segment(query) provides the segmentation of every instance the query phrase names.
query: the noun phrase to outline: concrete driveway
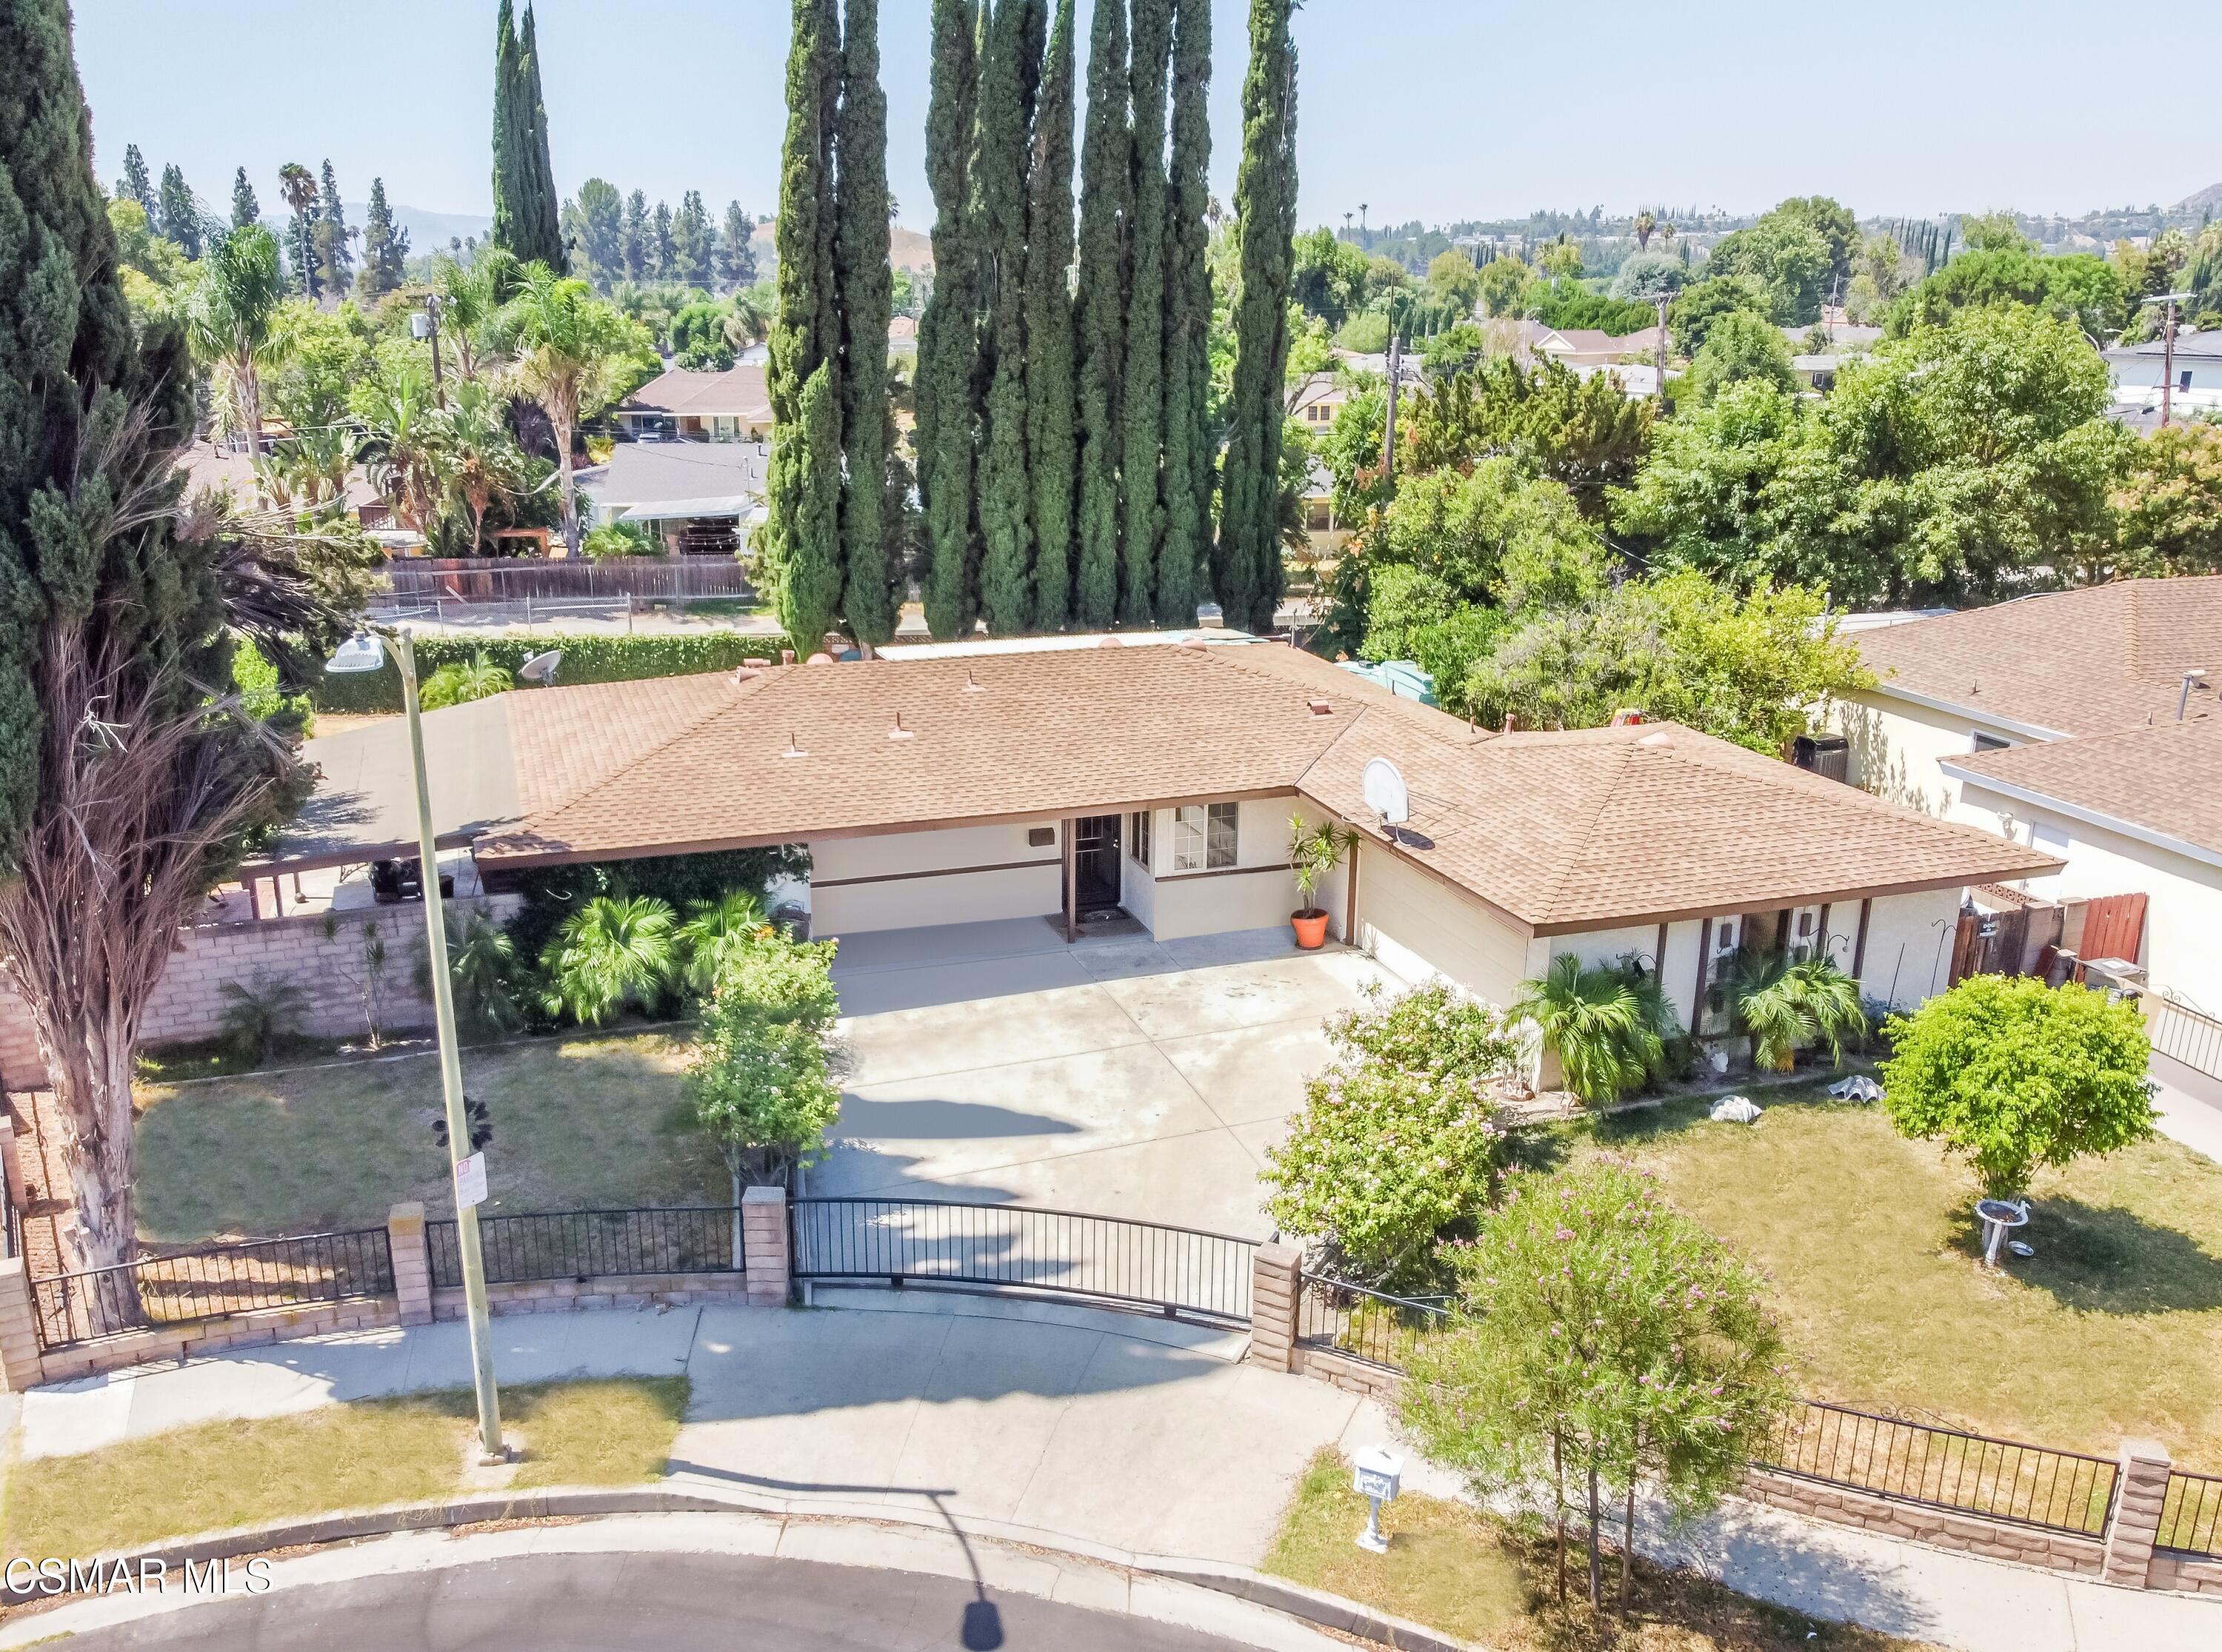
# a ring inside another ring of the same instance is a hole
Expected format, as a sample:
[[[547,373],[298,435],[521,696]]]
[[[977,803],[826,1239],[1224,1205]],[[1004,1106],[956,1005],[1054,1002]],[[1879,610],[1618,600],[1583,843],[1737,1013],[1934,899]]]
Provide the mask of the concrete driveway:
[[[1303,1079],[1328,1060],[1322,1019],[1359,1004],[1363,983],[1402,984],[1361,954],[1340,949],[1300,954],[1285,928],[1159,942],[1143,937],[1064,942],[1045,922],[1026,920],[861,935],[843,942],[836,967],[852,1067],[830,1154],[807,1173],[808,1192],[930,1197],[1063,1208],[1265,1238],[1272,1230],[1260,1206],[1256,1172],[1302,1095]]]

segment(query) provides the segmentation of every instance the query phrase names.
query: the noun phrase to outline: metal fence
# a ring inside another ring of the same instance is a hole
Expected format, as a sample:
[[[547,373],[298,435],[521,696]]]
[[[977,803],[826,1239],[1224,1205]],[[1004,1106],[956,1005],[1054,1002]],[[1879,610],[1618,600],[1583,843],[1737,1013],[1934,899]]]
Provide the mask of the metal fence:
[[[2187,1473],[2178,1468],[2172,1472],[2163,1501],[2156,1547],[2222,1560],[2222,1477]]]
[[[394,1287],[387,1232],[382,1228],[218,1245],[29,1281],[40,1344],[45,1350],[160,1326],[181,1324],[251,1311],[320,1304],[392,1293]]]
[[[558,602],[567,600],[687,600],[710,598],[753,599],[756,593],[739,562],[731,555],[679,555],[664,557],[418,559],[388,560],[379,573],[380,596],[401,604]]]
[[[1869,1414],[1821,1402],[1803,1401],[1777,1425],[1767,1466],[1786,1474],[1868,1492],[1892,1499],[2049,1530],[2095,1536],[2104,1535],[2118,1472],[2112,1461]]]
[[[2211,1077],[2222,1078],[2222,1022],[2176,999],[2163,996],[2155,1002],[2149,1026],[2153,1049]]]
[[[516,1283],[630,1275],[738,1272],[744,1264],[736,1208],[708,1207],[606,1209],[561,1212],[481,1215],[479,1223],[486,1277],[489,1283]],[[463,1282],[456,1221],[447,1217],[425,1223],[433,1286],[459,1288]]]
[[[1296,1338],[1301,1344],[1328,1349],[1377,1366],[1400,1370],[1406,1366],[1415,1347],[1448,1325],[1448,1311],[1436,1303],[1400,1298],[1309,1273],[1301,1274]]]
[[[804,1198],[791,1205],[793,1270],[798,1279],[951,1286],[1083,1298],[1094,1302],[1215,1322],[1248,1324],[1254,1242],[1210,1232],[1060,1211],[947,1201],[852,1198]]]

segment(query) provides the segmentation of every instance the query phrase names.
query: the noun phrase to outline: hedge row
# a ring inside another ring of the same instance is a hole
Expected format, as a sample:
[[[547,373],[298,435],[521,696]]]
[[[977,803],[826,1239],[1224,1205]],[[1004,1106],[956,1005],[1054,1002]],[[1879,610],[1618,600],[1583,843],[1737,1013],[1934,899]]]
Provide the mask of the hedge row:
[[[479,654],[512,671],[536,654],[559,648],[563,656],[556,680],[564,685],[635,680],[733,669],[747,659],[777,659],[787,641],[780,635],[746,635],[723,631],[672,635],[562,635],[526,637],[419,636],[414,643],[420,683],[449,662],[468,662]],[[386,664],[374,673],[320,676],[311,694],[317,711],[340,714],[398,712],[403,709],[399,671],[390,654]]]

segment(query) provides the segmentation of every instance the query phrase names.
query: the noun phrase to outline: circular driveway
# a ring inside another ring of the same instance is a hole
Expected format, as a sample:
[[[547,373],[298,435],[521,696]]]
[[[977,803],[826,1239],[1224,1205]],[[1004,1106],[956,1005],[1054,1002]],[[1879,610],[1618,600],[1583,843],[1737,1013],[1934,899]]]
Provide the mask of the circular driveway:
[[[1018,1593],[983,1593],[951,1578],[734,1555],[582,1553],[521,1555],[441,1569],[375,1575],[323,1585],[304,1585],[160,1613],[72,1636],[66,1644],[89,1652],[140,1648],[192,1649],[197,1652],[845,1652],[892,1649],[1053,1649],[1062,1652],[1230,1652],[1240,1643],[1156,1622],[1094,1611]]]

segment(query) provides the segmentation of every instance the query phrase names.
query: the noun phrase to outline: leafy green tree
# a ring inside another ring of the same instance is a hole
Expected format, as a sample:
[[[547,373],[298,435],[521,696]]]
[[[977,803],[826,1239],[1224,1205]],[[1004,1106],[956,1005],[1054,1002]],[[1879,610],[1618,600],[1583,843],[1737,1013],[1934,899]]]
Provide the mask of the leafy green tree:
[[[107,214],[116,243],[120,266],[141,276],[156,290],[170,289],[185,280],[191,268],[181,250],[149,225],[144,210],[135,201],[117,200],[108,203]]]
[[[1777,949],[1748,948],[1739,951],[1731,971],[1729,996],[1736,1026],[1751,1040],[1754,1066],[1783,1073],[1793,1070],[1797,1049],[1802,1045],[1826,1044],[1835,1062],[1841,1064],[1845,1041],[1865,1033],[1867,1023],[1856,980],[1823,957],[1792,961]]]
[[[260,205],[245,169],[242,166],[236,171],[232,197],[231,222],[233,228],[239,229],[259,224],[260,221]]]
[[[687,304],[672,319],[668,337],[677,366],[689,370],[722,372],[733,366],[736,354],[727,325],[731,312],[721,304],[707,300]]]
[[[991,629],[1002,636],[1023,633],[1032,619],[1027,483],[1025,305],[1026,202],[1032,91],[1040,78],[1040,36],[1031,26],[1036,0],[1003,0],[983,26],[986,47],[979,97],[972,208],[982,233],[980,360],[973,379],[986,386],[977,472],[977,509],[981,532],[980,605]]]
[[[595,176],[582,182],[576,197],[564,204],[561,216],[566,245],[576,255],[582,274],[603,292],[627,276],[624,262],[624,203],[619,191],[606,180]]]
[[[183,307],[187,333],[196,354],[205,365],[221,368],[235,400],[239,427],[246,435],[250,461],[261,452],[261,373],[274,355],[281,355],[287,341],[281,320],[287,291],[275,237],[259,224],[214,239]]]
[[[409,249],[408,233],[395,223],[381,178],[374,177],[367,209],[363,238],[363,260],[357,282],[358,297],[372,301],[399,288],[405,281]]]
[[[1535,273],[1522,260],[1505,254],[1499,254],[1479,272],[1479,297],[1487,315],[1494,318],[1517,315],[1523,297]]]
[[[1523,981],[1508,1014],[1514,1023],[1528,1022],[1536,1027],[1543,1048],[1558,1058],[1566,1088],[1588,1104],[1609,1104],[1646,1082],[1662,1065],[1662,1038],[1674,1029],[1656,1025],[1629,971],[1605,965],[1588,965],[1575,953],[1554,956],[1543,976]]]
[[[1723,272],[1686,285],[1672,303],[1668,316],[1669,331],[1677,347],[1692,357],[1703,348],[1715,324],[1729,314],[1747,313],[1772,322],[1772,305],[1767,291],[1757,278],[1745,274]]]
[[[1679,259],[1664,253],[1641,252],[1625,260],[1615,276],[1609,292],[1615,300],[1650,304],[1661,297],[1673,298],[1689,284],[1689,270]]]
[[[838,165],[835,250],[843,365],[841,416],[844,479],[839,517],[841,580],[836,601],[857,641],[869,648],[884,646],[894,638],[903,583],[901,570],[889,566],[885,554],[884,497],[888,454],[888,342],[893,304],[888,231],[892,204],[886,177],[886,99],[879,80],[878,0],[846,0],[841,62],[841,106],[836,138]]]
[[[682,1091],[696,1122],[725,1161],[731,1178],[737,1255],[743,1185],[782,1185],[792,1167],[815,1159],[840,1107],[840,1089],[831,1075],[831,1037],[838,1003],[830,974],[834,943],[792,942],[774,933],[725,957],[701,1011],[698,1042],[682,1079]]]
[[[1127,304],[1124,236],[1133,210],[1127,7],[1114,3],[1094,7],[1089,59],[1087,108],[1082,148],[1075,319],[1079,389],[1077,408],[1078,472],[1073,618],[1084,629],[1110,624],[1118,612],[1120,585],[1120,487]]]
[[[659,282],[672,282],[676,278],[677,253],[675,218],[668,203],[659,200],[651,216],[648,243],[648,259],[650,278]]]
[[[1894,1053],[1880,1067],[1887,1111],[1902,1135],[1943,1142],[1945,1150],[1968,1161],[1986,1196],[2009,1199],[2024,1194],[2037,1169],[2065,1166],[2079,1156],[2108,1154],[2150,1136],[2155,1117],[2146,1082],[2150,1048],[2142,1016],[2133,1000],[2112,1001],[2106,992],[2072,983],[2053,989],[2033,977],[1970,976],[1909,1015],[1892,1016],[1883,1029]]]
[[[1236,214],[1241,249],[1240,286],[1234,313],[1236,355],[1223,475],[1221,519],[1213,570],[1215,592],[1227,623],[1255,631],[1268,630],[1286,582],[1280,549],[1283,502],[1282,449],[1287,430],[1283,400],[1289,337],[1288,300],[1296,196],[1296,51],[1290,35],[1291,0],[1251,0],[1251,59],[1243,93],[1244,149],[1238,173]]]
[[[926,148],[928,180],[937,210],[932,238],[936,282],[920,323],[915,440],[929,562],[921,586],[926,622],[935,638],[950,640],[970,632],[977,613],[974,484],[978,411],[972,379],[977,358],[982,234],[970,197],[970,162],[979,107],[979,13],[972,0],[933,0],[932,44],[933,60]]]
[[[1648,1173],[1609,1159],[1556,1175],[1521,1177],[1497,1208],[1481,1216],[1472,1242],[1450,1251],[1459,1290],[1451,1329],[1420,1340],[1409,1355],[1398,1408],[1401,1427],[1430,1461],[1459,1474],[1478,1499],[1511,1499],[1541,1513],[1557,1533],[1559,1597],[1565,1599],[1568,1513],[1585,1515],[1590,1605],[1603,1605],[1601,1538],[1610,1493],[1623,1497],[1621,1604],[1626,1605],[1636,1485],[1654,1482],[1679,1515],[1699,1513],[1734,1491],[1789,1404],[1782,1336],[1768,1311],[1765,1276],[1666,1201]]]
[[[1584,520],[1566,489],[1554,481],[1529,474],[1511,457],[1478,460],[1469,472],[1447,468],[1410,478],[1403,486],[1363,554],[1377,566],[1402,563],[1438,579],[1458,603],[1489,603],[1509,609],[1577,606],[1598,596],[1606,584],[1607,560],[1604,543],[1594,528]]]
[[[2131,293],[2122,272],[2096,254],[2044,255],[2031,247],[1992,244],[1968,251],[1906,290],[1885,312],[1886,328],[1893,337],[1948,325],[1957,312],[1976,307],[2001,304],[2033,307],[2099,338],[2129,322]]]
[[[126,145],[123,169],[116,186],[116,199],[133,201],[140,205],[150,222],[157,224],[160,223],[160,204],[149,170],[138,145]]]
[[[1076,481],[1075,331],[1066,275],[1075,258],[1073,187],[1076,22],[1073,0],[1059,0],[1048,41],[1028,165],[1024,284],[1027,466],[1031,495],[1028,528],[1033,548],[1033,598],[1034,624],[1044,632],[1064,629],[1072,613],[1074,558],[1074,497]]]
[[[547,118],[542,91],[534,16],[529,0],[519,28],[514,18],[511,0],[499,0],[497,20],[497,49],[493,143],[493,242],[513,254],[521,264],[543,263],[560,277],[568,267],[549,153]]]
[[[725,210],[717,250],[719,279],[728,288],[738,292],[754,285],[758,276],[753,246],[755,220],[737,201],[731,201]]]
[[[623,273],[626,279],[637,282],[647,279],[653,274],[652,233],[644,192],[636,188],[626,199],[622,234]]]
[[[1464,248],[1452,247],[1436,255],[1428,266],[1427,286],[1460,315],[1471,315],[1481,298],[1483,289],[1480,273],[1469,253]]]
[[[650,1008],[672,981],[680,962],[675,917],[668,903],[654,896],[619,894],[589,898],[563,923],[543,955],[545,1007],[550,1014],[566,1014],[581,1024],[599,1025],[628,1008]]]
[[[1306,1083],[1306,1099],[1281,1144],[1270,1149],[1260,1179],[1268,1189],[1265,1208],[1279,1228],[1306,1243],[1315,1270],[1386,1289],[1424,1287],[1437,1275],[1436,1244],[1469,1223],[1486,1204],[1504,1139],[1489,1086],[1515,1072],[1520,1044],[1496,1009],[1437,982],[1384,1001],[1373,988],[1364,1007],[1333,1017],[1326,1026],[1336,1058]]]
[[[2126,471],[2110,501],[2117,523],[2116,571],[2121,574],[2144,576],[2222,573],[2222,426],[2202,422],[2173,425],[2154,432],[2131,449]]]
[[[1584,379],[1560,363],[1545,361],[1530,369],[1507,357],[1480,362],[1443,380],[1409,404],[1402,429],[1405,444],[1398,466],[1406,476],[1446,468],[1464,468],[1487,456],[1503,455],[1569,489],[1586,516],[1602,518],[1608,489],[1634,480],[1651,440],[1655,410],[1649,402],[1631,400],[1603,374]]]
[[[1178,0],[1172,49],[1164,330],[1163,500],[1164,532],[1158,552],[1157,606],[1159,622],[1181,627],[1195,623],[1201,579],[1208,561],[1214,454],[1210,339],[1214,307],[1208,243],[1210,132],[1208,103],[1212,44],[1210,0]]]
[[[1750,228],[1727,235],[1715,247],[1707,263],[1708,273],[1715,278],[1741,275],[1754,279],[1767,293],[1769,317],[1779,324],[1807,325],[1817,320],[1822,303],[1849,279],[1851,252],[1857,243],[1856,225],[1849,212],[1831,200],[1819,197],[1787,199]]]
[[[1711,400],[1723,385],[1756,379],[1772,384],[1783,391],[1794,393],[1800,385],[1782,331],[1769,321],[1748,311],[1735,310],[1716,319],[1679,388],[1677,397],[1701,405]]]
[[[710,288],[715,282],[715,230],[705,208],[700,191],[686,191],[673,223],[673,278],[690,287]]]
[[[1840,599],[1855,603],[1878,597],[1888,581],[1880,571],[1855,567],[1848,559],[1827,554],[1811,563],[1788,561],[1775,528],[1784,474],[1810,439],[1809,422],[1791,394],[1775,381],[1763,378],[1725,384],[1703,402],[1657,425],[1650,456],[1629,486],[1610,490],[1610,520],[1619,534],[1643,544],[1654,567],[1694,567],[1743,589],[1776,578],[1829,586]]]
[[[183,253],[188,260],[199,260],[203,247],[202,220],[198,203],[178,166],[172,164],[164,168],[159,195],[160,233]]]
[[[1370,260],[1356,244],[1341,240],[1329,227],[1322,226],[1296,237],[1292,262],[1290,296],[1308,314],[1323,319],[1331,330],[1339,330],[1352,315],[1365,307],[1370,295]]]

